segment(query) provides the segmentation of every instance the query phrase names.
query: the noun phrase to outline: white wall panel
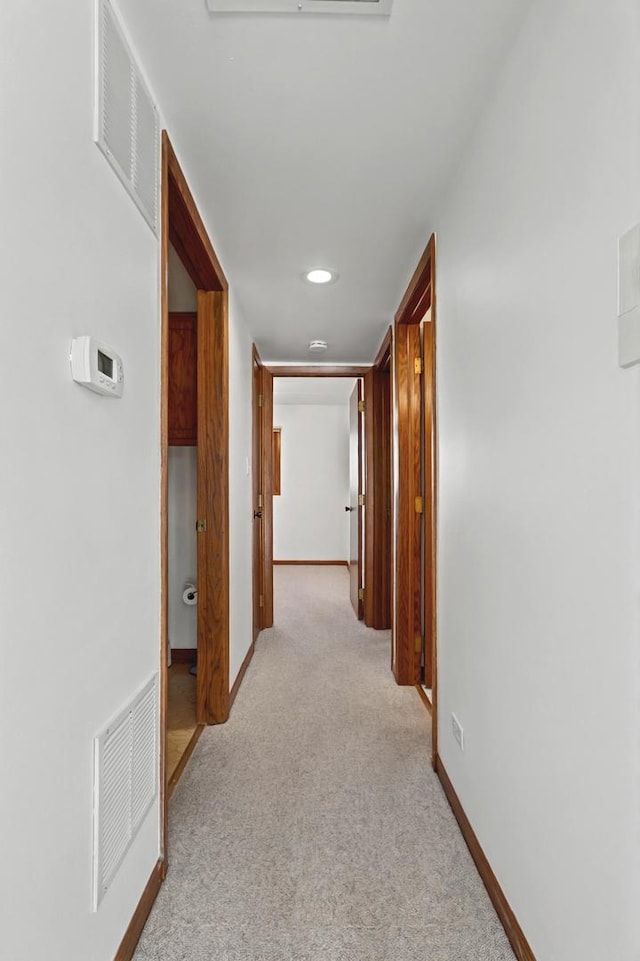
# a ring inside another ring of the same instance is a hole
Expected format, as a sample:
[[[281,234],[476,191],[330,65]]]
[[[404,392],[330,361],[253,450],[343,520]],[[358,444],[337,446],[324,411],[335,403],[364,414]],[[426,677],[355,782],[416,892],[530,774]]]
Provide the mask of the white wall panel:
[[[617,237],[640,218],[640,12],[636,3],[614,0],[605,7],[580,0],[542,0],[535,4],[435,224],[438,234],[440,476],[439,601],[440,753],[487,856],[540,961],[600,961],[605,957],[631,961],[638,952],[638,641],[639,380],[637,370],[621,371],[617,364]],[[461,753],[452,736],[451,713],[464,725],[465,751]]]
[[[153,805],[97,913],[91,914],[91,863],[93,790],[92,745],[94,736],[158,668],[160,619],[159,351],[158,242],[92,140],[93,104],[93,4],[66,1],[39,8],[8,0],[0,6],[0,114],[4,143],[0,184],[0,283],[3,300],[0,349],[7,362],[0,386],[0,432],[4,461],[0,507],[0,636],[3,650],[0,677],[0,750],[11,789],[0,792],[0,822],[5,825],[0,866],[0,891],[10,892],[11,909],[3,912],[3,954],[15,961],[107,961],[113,958],[158,856],[158,804]],[[118,400],[94,394],[70,380],[69,341],[90,333],[113,345],[125,360],[125,395]]]
[[[197,509],[196,495],[197,491],[197,448],[187,446],[169,447],[168,458],[168,629],[169,643],[172,648],[195,648],[197,644],[197,607],[186,605],[181,598],[186,582],[197,583],[197,546],[195,529]]]
[[[171,647],[180,648],[195,648],[197,644],[197,608],[185,605],[182,596],[185,582],[197,582],[197,547],[195,527],[197,510],[197,447],[169,447],[168,458],[168,634]],[[172,245],[169,245],[168,270],[168,302],[170,311],[181,312],[195,312],[197,308],[197,292],[195,286]]]
[[[344,511],[349,502],[349,426],[347,405],[274,404],[274,426],[281,426],[281,496],[274,496],[274,559],[279,560],[347,560],[349,556],[349,515]]]

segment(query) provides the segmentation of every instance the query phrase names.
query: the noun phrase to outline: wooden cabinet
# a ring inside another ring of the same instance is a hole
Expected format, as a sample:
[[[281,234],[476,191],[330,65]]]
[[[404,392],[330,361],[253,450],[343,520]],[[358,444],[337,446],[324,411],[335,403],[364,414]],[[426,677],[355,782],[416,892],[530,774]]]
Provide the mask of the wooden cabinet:
[[[169,367],[168,378],[168,446],[197,446],[197,313],[169,312],[168,358]]]

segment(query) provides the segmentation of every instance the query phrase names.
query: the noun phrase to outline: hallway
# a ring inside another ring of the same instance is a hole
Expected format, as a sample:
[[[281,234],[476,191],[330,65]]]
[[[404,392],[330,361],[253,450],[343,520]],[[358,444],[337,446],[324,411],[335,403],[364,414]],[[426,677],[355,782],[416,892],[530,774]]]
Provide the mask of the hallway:
[[[429,717],[415,690],[396,686],[389,669],[389,634],[370,631],[355,620],[348,600],[348,571],[338,567],[279,567],[275,569],[276,627],[263,633],[227,725],[206,728],[170,803],[170,868],[134,957],[138,961],[509,961],[514,957],[429,762]]]

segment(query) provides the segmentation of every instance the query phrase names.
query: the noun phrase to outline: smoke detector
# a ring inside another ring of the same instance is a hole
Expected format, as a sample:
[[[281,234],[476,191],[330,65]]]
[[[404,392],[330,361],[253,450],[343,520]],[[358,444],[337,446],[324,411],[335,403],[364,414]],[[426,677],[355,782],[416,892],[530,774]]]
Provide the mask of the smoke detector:
[[[309,343],[308,349],[310,353],[320,353],[326,351],[328,348],[328,344],[325,340],[315,339]]]

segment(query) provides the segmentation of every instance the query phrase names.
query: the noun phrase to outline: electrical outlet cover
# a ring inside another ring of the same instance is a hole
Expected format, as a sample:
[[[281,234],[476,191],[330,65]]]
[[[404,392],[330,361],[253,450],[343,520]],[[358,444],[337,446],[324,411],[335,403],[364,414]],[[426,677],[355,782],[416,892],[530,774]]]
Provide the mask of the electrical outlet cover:
[[[640,306],[640,223],[618,238],[618,269],[619,279],[618,316],[622,316]]]
[[[464,751],[464,733],[463,728],[459,721],[453,712],[451,716],[452,722],[452,729],[454,738],[458,744],[461,750]]]

